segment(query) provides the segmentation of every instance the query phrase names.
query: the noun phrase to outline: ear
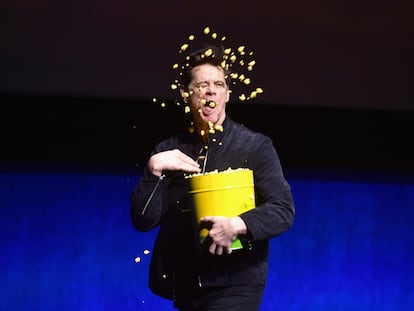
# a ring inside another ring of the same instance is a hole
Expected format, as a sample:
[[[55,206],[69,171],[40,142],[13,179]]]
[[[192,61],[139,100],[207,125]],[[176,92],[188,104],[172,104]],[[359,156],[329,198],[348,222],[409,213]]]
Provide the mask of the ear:
[[[230,96],[231,91],[229,89],[227,92],[226,103],[229,102]]]

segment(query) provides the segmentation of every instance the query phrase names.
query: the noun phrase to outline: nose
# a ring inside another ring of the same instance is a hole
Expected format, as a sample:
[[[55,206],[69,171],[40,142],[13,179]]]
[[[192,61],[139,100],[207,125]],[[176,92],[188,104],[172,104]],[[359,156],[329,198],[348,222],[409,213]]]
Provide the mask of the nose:
[[[215,95],[216,93],[216,86],[215,88],[214,84],[209,84],[207,87],[205,94],[208,95]]]

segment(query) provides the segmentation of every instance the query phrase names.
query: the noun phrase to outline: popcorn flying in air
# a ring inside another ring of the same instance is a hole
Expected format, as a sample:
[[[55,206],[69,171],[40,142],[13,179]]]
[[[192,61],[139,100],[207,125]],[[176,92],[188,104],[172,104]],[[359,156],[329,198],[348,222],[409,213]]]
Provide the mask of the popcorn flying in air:
[[[225,47],[224,53],[225,53],[224,59],[221,64],[222,68],[231,72],[230,77],[231,82],[230,89],[234,86],[239,85],[246,87],[251,87],[252,81],[249,74],[254,68],[256,62],[252,57],[254,53],[251,51],[247,51],[246,46],[240,44],[236,49],[229,47]],[[184,43],[180,46],[179,53],[183,58],[181,64],[178,62],[172,65],[173,70],[178,70],[178,75],[181,76],[183,72],[189,65],[188,61],[190,57],[185,53],[190,50],[190,45],[198,39],[194,34],[188,35],[188,41]],[[225,36],[220,37],[217,33],[212,31],[207,25],[203,30],[200,40],[208,41],[211,40],[214,42],[219,40],[222,44],[226,40]],[[259,94],[263,93],[263,89],[259,87],[254,88],[247,92],[242,92],[238,95],[238,99],[243,102],[256,98]],[[173,83],[170,84],[170,89],[175,90],[180,89],[180,83],[177,78]],[[204,55],[209,58],[213,53],[211,49],[207,49]],[[184,112],[189,113],[190,109],[188,106],[184,106]],[[166,102],[160,102],[161,107],[166,107]],[[208,104],[213,107],[216,103],[212,102]],[[182,105],[178,100],[174,101],[178,105]],[[184,97],[188,97],[191,94],[184,94]],[[157,102],[157,98],[153,98],[153,102]]]

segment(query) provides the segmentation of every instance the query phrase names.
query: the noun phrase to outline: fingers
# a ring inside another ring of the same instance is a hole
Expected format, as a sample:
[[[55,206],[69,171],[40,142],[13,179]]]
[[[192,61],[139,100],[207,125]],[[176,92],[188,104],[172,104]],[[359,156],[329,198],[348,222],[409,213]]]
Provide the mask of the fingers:
[[[183,171],[188,172],[200,172],[200,165],[190,157],[185,154],[176,148],[175,150],[172,150],[172,155],[171,159],[167,158],[168,161],[171,161],[172,165],[176,165],[176,168]]]
[[[232,230],[229,225],[229,218],[221,216],[205,216],[200,219],[201,225],[203,228],[207,228],[209,231],[208,238],[209,242],[209,253],[217,255],[228,254],[232,253],[231,245],[233,241],[236,237],[232,232]]]
[[[198,164],[197,162],[190,157],[178,150],[177,149],[178,154],[177,156],[183,163],[191,165],[195,165],[194,166]]]
[[[161,175],[163,171],[180,171],[196,173],[201,171],[199,164],[190,157],[185,154],[177,149],[172,150],[164,151],[153,155],[150,159],[148,165],[150,169],[154,175]]]
[[[217,246],[215,243],[211,243],[209,247],[209,251],[211,254],[215,254],[220,255],[222,254],[222,247]]]
[[[212,242],[209,247],[209,252],[214,255],[223,255],[224,253],[229,254],[233,253],[232,252],[232,250],[230,246],[228,247],[224,247],[220,246],[213,242]]]

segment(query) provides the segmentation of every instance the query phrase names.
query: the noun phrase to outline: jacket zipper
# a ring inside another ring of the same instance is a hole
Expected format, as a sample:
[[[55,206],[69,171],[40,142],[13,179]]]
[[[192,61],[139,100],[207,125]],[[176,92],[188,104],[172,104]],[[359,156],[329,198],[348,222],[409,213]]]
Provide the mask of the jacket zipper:
[[[150,203],[158,187],[161,182],[165,177],[165,175],[161,175],[158,180],[147,201],[141,213],[141,215],[144,215],[146,211],[146,210]]]

